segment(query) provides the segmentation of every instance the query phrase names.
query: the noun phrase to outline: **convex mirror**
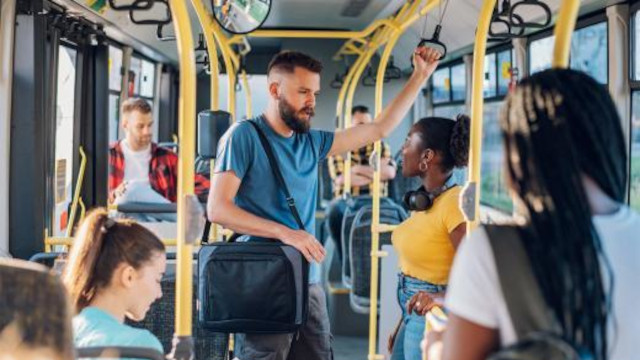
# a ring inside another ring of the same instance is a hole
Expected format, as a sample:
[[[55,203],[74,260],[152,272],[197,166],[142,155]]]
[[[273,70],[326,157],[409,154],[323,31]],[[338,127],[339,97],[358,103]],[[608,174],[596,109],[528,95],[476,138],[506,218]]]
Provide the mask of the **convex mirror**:
[[[255,30],[261,26],[268,16],[271,6],[272,0],[212,0],[213,10],[214,16],[219,24],[226,30],[235,34],[245,34]]]

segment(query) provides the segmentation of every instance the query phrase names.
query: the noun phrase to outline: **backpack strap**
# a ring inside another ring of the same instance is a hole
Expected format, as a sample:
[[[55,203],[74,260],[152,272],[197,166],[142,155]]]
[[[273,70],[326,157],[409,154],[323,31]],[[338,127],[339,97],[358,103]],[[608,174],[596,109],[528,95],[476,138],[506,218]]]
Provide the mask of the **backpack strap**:
[[[518,338],[521,339],[528,334],[542,331],[561,334],[560,328],[551,309],[547,306],[531,266],[530,260],[522,243],[523,239],[517,226],[491,225],[485,225],[484,228],[488,236],[489,242],[493,250],[498,276],[506,304]]]

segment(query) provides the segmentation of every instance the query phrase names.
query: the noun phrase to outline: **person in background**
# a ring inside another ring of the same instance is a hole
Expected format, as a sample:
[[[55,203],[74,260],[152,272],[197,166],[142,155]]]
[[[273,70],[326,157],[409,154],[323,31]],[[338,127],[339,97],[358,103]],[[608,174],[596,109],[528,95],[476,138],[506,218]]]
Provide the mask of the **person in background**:
[[[344,167],[345,159],[339,154],[328,159],[329,170],[333,183],[335,198],[327,208],[327,224],[331,238],[335,241],[338,258],[342,260],[341,232],[342,222],[347,203],[342,196],[344,188]],[[352,186],[350,192],[351,196],[370,195],[373,183],[374,169],[370,162],[374,148],[374,144],[367,144],[366,146],[351,151],[351,182]],[[396,166],[391,157],[391,151],[389,145],[382,140],[381,168],[380,172],[381,182],[381,196],[388,196],[387,183],[396,176]],[[352,107],[352,126],[355,127],[371,123],[372,118],[368,108],[362,105]]]
[[[178,157],[176,153],[153,143],[153,120],[151,107],[144,99],[136,98],[129,98],[122,103],[121,110],[122,126],[125,135],[123,139],[111,145],[109,153],[109,177],[108,184],[110,204],[125,202],[167,203],[175,203],[177,194]],[[210,184],[209,179],[204,175],[195,173],[195,193],[202,202],[206,201]]]

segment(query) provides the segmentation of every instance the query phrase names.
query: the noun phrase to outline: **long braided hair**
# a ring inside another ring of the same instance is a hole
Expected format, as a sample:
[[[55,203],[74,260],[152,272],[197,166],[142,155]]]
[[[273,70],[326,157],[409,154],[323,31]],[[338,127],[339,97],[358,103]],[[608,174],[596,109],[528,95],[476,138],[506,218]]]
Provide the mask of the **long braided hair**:
[[[544,298],[554,312],[565,337],[579,347],[590,352],[596,360],[607,360],[607,320],[610,308],[610,297],[604,289],[601,261],[607,264],[602,252],[600,239],[592,221],[590,207],[582,180],[583,175],[590,177],[613,201],[624,202],[627,173],[627,161],[620,119],[614,104],[605,87],[587,75],[578,71],[553,69],[538,73],[522,81],[507,99],[501,118],[507,165],[512,188],[521,200],[527,221],[523,231],[525,247]],[[609,283],[613,287],[612,271],[608,269]]]

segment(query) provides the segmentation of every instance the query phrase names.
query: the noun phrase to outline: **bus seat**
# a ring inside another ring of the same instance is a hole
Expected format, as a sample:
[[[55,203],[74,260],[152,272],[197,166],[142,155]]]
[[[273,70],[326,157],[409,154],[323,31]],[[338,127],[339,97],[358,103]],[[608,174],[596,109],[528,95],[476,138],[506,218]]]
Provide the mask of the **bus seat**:
[[[350,263],[352,291],[350,293],[350,303],[354,311],[360,313],[368,313],[369,311],[371,272],[371,244],[372,240],[371,227],[372,206],[365,206],[360,209],[354,219],[349,238],[350,246],[350,254],[349,259]],[[395,204],[381,204],[380,213],[380,224],[398,224],[408,217],[403,208]],[[391,233],[388,232],[380,234],[380,247],[391,244]]]
[[[151,307],[143,321],[139,322],[126,321],[129,325],[146,329],[152,332],[160,340],[166,353],[170,353],[172,348],[172,342],[175,330],[176,282],[175,274],[166,274],[161,283],[163,294],[162,298],[155,302]],[[228,338],[227,334],[210,332],[197,326],[197,321],[193,321],[192,335],[194,340],[196,359],[221,360],[225,360],[228,350]],[[193,320],[197,319],[196,297],[197,291],[197,280],[194,276],[193,287],[193,303],[192,308]]]
[[[43,266],[35,263],[14,259],[0,259],[0,337],[11,336],[11,327],[15,327],[18,339],[0,339],[9,343],[24,345],[19,350],[16,346],[15,351],[28,351],[32,349],[40,349],[52,351],[60,359],[69,360],[73,359],[73,343],[71,314],[71,306],[67,297],[67,293],[60,279]]]
[[[368,205],[371,206],[372,202],[372,197],[367,195],[354,197],[347,201],[347,206],[344,213],[341,234],[341,253],[343,254],[342,259],[342,282],[346,287],[351,288],[351,270],[349,256],[350,258],[350,243],[349,239],[354,218],[361,207]],[[381,207],[385,205],[391,206],[395,205],[390,198],[381,198],[380,203]]]
[[[29,258],[29,262],[37,263],[45,266],[50,269],[52,269],[59,266],[59,262],[63,260],[67,253],[61,252],[49,252],[47,253],[43,252],[41,253],[37,253]]]

